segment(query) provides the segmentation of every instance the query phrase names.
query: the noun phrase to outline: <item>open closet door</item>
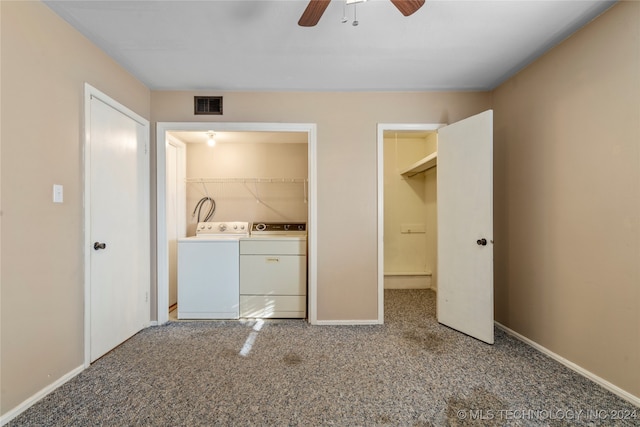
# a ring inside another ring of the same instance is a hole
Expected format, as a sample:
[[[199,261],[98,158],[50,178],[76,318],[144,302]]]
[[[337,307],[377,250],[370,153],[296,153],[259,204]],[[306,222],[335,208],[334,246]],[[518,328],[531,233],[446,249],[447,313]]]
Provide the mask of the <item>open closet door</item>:
[[[494,342],[493,263],[493,111],[489,110],[440,129],[438,135],[437,196],[438,264],[437,317],[438,322],[490,344]]]

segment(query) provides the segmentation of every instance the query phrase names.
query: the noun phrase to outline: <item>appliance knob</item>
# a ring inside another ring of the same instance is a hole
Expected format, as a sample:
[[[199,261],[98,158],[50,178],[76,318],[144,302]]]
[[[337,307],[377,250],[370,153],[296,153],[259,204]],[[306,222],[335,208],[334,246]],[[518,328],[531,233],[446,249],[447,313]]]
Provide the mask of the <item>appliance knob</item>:
[[[291,225],[287,224],[285,225],[284,226],[284,230],[288,231],[290,227],[290,226]]]
[[[298,230],[303,231],[304,231],[304,225],[298,225]]]
[[[233,228],[236,230],[238,229],[237,223],[236,225],[235,223]]]
[[[227,227],[226,224],[220,224],[218,228],[219,228],[219,230],[223,232],[225,231]]]
[[[260,223],[255,226],[255,227],[257,231],[264,231],[266,229],[266,225],[264,223]]]

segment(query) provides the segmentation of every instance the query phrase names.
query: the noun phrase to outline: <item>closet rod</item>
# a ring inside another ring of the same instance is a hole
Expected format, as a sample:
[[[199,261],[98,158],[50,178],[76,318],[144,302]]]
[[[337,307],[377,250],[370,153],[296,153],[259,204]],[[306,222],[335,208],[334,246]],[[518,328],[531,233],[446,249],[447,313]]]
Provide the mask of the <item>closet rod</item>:
[[[305,178],[186,178],[186,183],[306,183],[309,181]]]

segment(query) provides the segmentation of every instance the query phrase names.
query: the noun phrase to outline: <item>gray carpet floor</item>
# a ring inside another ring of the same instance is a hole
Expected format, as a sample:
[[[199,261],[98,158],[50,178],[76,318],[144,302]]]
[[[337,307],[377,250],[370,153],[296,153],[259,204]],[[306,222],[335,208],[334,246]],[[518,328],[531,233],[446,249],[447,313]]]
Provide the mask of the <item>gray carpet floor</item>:
[[[166,325],[145,329],[10,422],[9,426],[350,426],[574,426],[640,426],[640,409],[621,399],[528,346],[497,329],[495,345],[488,345],[438,324],[435,318],[435,294],[429,290],[387,290],[385,294],[385,324],[372,326],[311,326],[300,320],[170,322]]]

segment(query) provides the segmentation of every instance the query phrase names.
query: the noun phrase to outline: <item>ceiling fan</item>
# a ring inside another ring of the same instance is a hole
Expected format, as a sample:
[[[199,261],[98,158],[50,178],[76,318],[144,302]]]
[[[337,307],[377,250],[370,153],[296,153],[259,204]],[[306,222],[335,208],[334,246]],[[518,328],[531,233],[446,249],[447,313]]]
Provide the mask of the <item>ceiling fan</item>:
[[[310,0],[298,23],[298,25],[305,27],[315,26],[319,21],[331,0]],[[425,1],[426,0],[390,0],[401,13],[405,16],[409,16],[421,8]]]

